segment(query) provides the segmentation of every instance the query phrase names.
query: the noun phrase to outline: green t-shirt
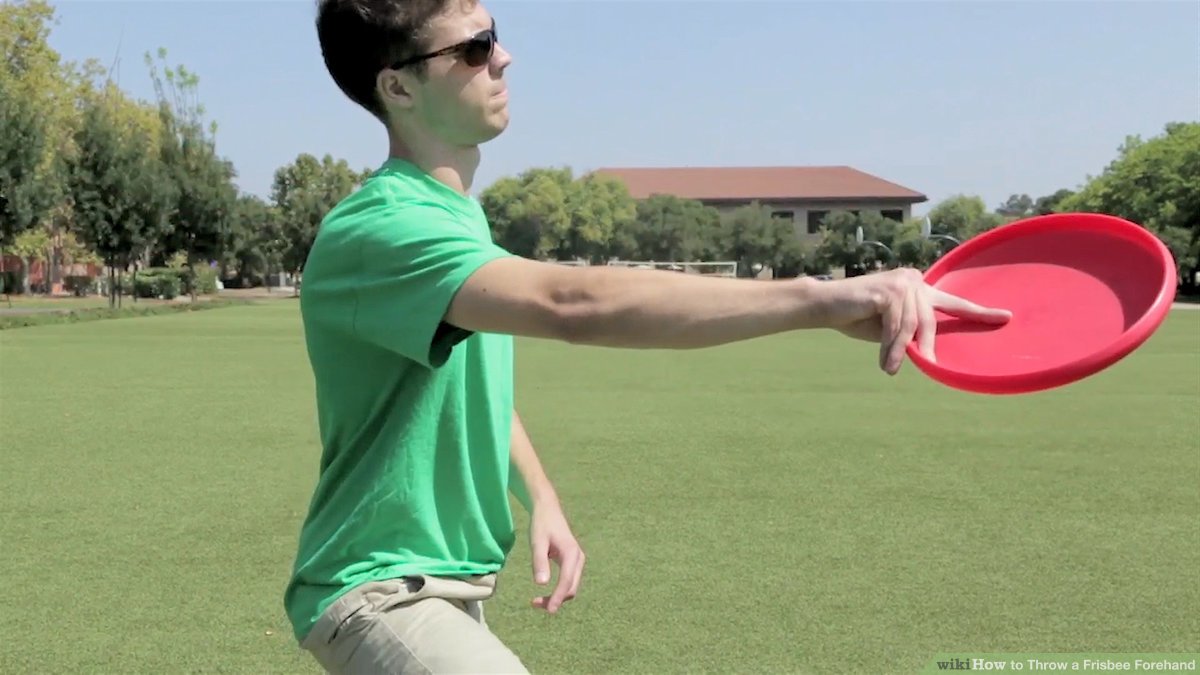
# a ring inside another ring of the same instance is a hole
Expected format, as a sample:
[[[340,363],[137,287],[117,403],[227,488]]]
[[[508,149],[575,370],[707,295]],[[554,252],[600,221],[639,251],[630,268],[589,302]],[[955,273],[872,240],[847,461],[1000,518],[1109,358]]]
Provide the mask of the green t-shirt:
[[[451,300],[468,276],[485,263],[510,254],[493,243],[485,214],[475,200],[459,194],[406,161],[390,158],[364,185],[337,205],[324,220],[306,263],[300,301],[307,348],[314,376],[322,452],[319,477],[301,533],[293,573],[283,599],[297,639],[301,641],[324,610],[342,594],[360,583],[418,573],[452,576],[497,573],[511,549],[515,532],[508,499],[512,408],[512,336],[465,332],[442,321]]]

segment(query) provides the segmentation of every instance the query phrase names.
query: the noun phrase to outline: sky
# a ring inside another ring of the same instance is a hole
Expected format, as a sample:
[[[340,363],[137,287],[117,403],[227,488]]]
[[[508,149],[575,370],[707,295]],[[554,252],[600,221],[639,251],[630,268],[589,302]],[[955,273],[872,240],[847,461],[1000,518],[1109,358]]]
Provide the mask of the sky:
[[[979,195],[993,209],[1014,192],[1040,196],[1064,188],[1076,189],[1111,162],[1127,135],[1158,136],[1169,121],[1200,121],[1200,2],[971,1],[842,2],[723,0],[485,0],[513,62],[507,72],[512,120],[504,135],[485,145],[473,192],[531,167],[568,166],[577,174],[605,166],[729,166],[848,165],[926,194],[930,201],[913,209],[918,215],[952,194]],[[136,98],[154,98],[143,54],[165,46],[171,64],[182,64],[200,75],[200,98],[218,127],[218,151],[234,162],[242,191],[268,197],[274,171],[304,153],[345,159],[356,169],[378,166],[387,153],[384,127],[342,95],[324,70],[314,29],[315,0],[53,1],[58,17],[50,41],[66,60],[98,59],[113,69],[121,87]]]

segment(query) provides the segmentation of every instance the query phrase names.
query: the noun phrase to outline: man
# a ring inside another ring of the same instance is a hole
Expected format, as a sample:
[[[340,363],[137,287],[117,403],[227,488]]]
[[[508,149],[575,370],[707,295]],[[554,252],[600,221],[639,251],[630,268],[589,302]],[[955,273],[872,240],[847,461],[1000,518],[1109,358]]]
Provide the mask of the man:
[[[329,672],[524,672],[523,663],[490,632],[480,610],[515,540],[508,491],[530,512],[530,542],[536,583],[549,583],[551,560],[559,567],[554,590],[531,604],[552,614],[578,593],[585,558],[513,405],[512,335],[611,347],[684,349],[708,347],[791,330],[829,328],[881,344],[879,366],[894,375],[912,338],[932,356],[935,309],[988,322],[1004,322],[1008,313],[979,307],[927,288],[916,271],[896,271],[841,281],[716,279],[665,272],[598,267],[576,268],[521,259],[493,245],[485,215],[469,194],[483,143],[501,134],[509,121],[504,73],[512,58],[496,40],[493,18],[482,4],[469,0],[320,0],[317,27],[327,69],[343,92],[385,124],[390,142],[388,158],[369,180],[327,215],[307,261],[301,304],[308,351],[314,374],[322,445],[319,476],[284,600],[298,640]]]

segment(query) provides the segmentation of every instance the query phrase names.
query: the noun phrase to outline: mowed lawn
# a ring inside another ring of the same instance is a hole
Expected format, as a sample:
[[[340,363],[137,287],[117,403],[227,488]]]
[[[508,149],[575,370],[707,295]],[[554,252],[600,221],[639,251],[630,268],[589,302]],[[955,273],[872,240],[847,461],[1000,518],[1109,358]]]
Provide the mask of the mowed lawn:
[[[878,372],[874,347],[824,333],[796,334],[698,352],[629,352],[521,340],[518,346],[518,406],[590,558],[580,596],[554,618],[528,608],[534,592],[523,513],[517,546],[488,615],[493,626],[536,673],[913,672],[940,653],[1200,651],[1200,311],[1176,311],[1145,347],[1110,370],[1075,386],[1036,395],[998,398],[959,393],[936,385],[908,365],[895,379]],[[314,673],[318,670],[294,645],[280,601],[318,461],[312,386],[294,300],[186,314],[0,331],[0,673]]]

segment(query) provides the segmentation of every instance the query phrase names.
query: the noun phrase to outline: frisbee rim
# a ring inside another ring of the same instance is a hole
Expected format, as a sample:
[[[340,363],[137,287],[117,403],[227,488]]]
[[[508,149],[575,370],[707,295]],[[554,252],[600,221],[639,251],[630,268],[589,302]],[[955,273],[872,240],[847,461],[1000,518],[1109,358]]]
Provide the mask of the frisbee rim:
[[[923,357],[915,340],[908,345],[906,351],[916,367],[936,381],[954,388],[975,393],[1004,394],[1027,393],[1055,388],[1087,378],[1122,360],[1145,342],[1165,320],[1175,296],[1177,283],[1176,262],[1166,245],[1149,230],[1126,219],[1102,213],[1076,212],[1033,216],[994,228],[964,242],[938,259],[923,275],[927,284],[935,287],[946,274],[956,269],[961,262],[997,245],[1029,234],[1071,230],[1096,232],[1129,240],[1154,256],[1163,273],[1162,282],[1153,300],[1137,320],[1104,347],[1059,365],[1017,374],[988,375],[947,367]]]

